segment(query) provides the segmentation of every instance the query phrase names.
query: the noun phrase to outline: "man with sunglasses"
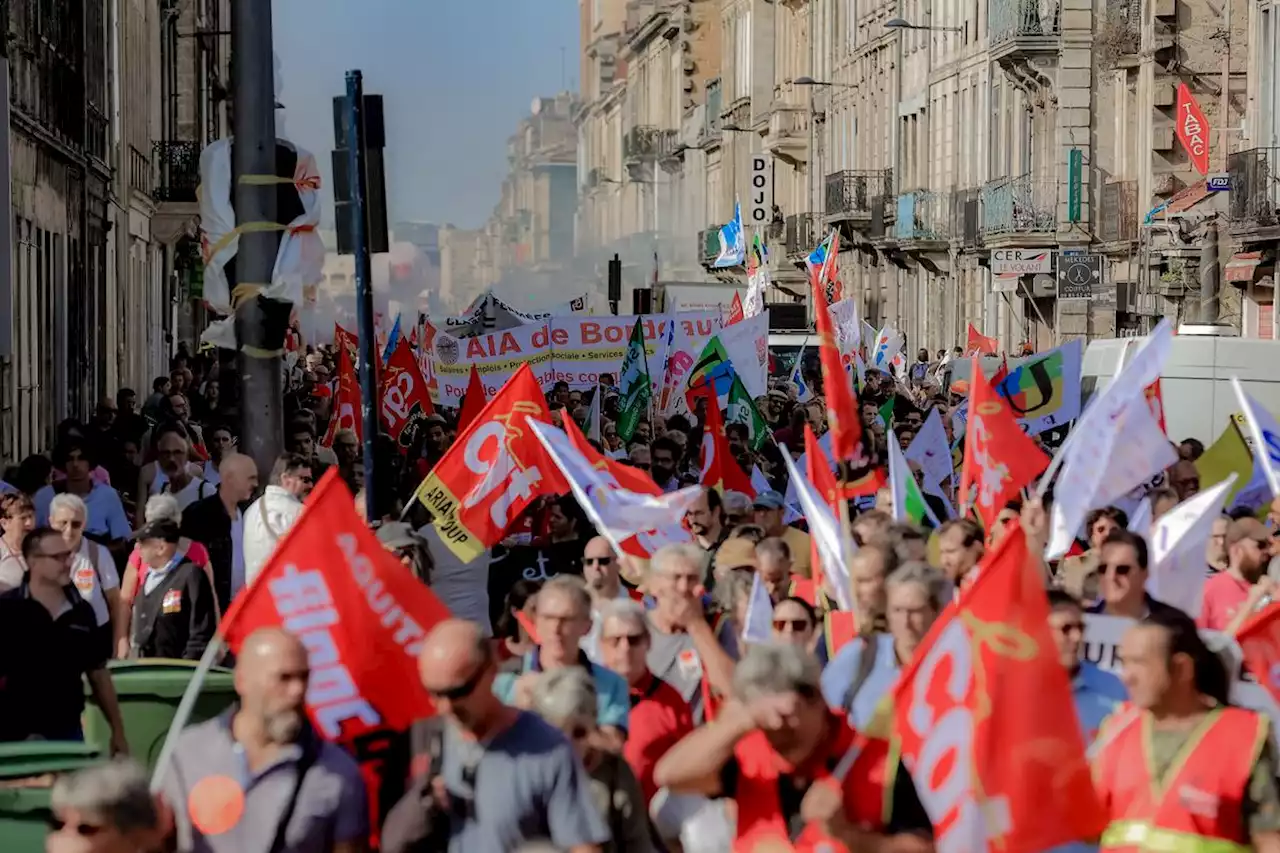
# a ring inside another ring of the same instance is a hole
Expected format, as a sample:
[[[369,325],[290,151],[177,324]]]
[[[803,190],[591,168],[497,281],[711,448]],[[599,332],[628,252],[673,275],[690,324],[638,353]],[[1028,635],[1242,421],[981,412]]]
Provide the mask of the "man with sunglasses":
[[[587,542],[583,558],[583,575],[591,602],[592,628],[582,642],[582,648],[592,661],[601,662],[599,641],[601,628],[602,611],[611,602],[617,600],[629,600],[633,597],[620,580],[620,559],[606,538],[598,535]]]
[[[1148,547],[1144,538],[1125,529],[1115,529],[1103,540],[1098,550],[1097,570],[1099,578],[1100,601],[1088,608],[1087,612],[1138,620],[1177,609],[1154,598],[1145,590],[1149,574]]]
[[[1214,575],[1205,582],[1202,595],[1202,608],[1196,623],[1200,628],[1234,634],[1244,623],[1267,599],[1275,594],[1276,584],[1267,574],[1273,548],[1273,541],[1267,528],[1255,517],[1245,517],[1230,522],[1227,526],[1224,541],[1227,558],[1227,569]]]
[[[565,735],[532,713],[506,705],[493,693],[497,668],[490,643],[475,623],[451,618],[435,626],[424,641],[419,658],[419,673],[439,715],[437,741],[414,769],[415,786],[389,814],[381,832],[383,851],[430,849],[453,853],[513,850],[530,841],[549,839],[556,848],[574,853],[594,853],[611,835],[591,797],[586,774],[572,745]]]

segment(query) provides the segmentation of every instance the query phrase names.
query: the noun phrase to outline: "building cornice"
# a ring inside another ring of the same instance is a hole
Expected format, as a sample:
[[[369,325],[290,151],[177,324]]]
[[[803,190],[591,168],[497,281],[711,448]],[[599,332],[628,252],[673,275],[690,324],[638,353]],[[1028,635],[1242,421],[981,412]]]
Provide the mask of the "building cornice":
[[[621,54],[625,57],[637,57],[642,55],[649,42],[665,32],[667,24],[671,17],[669,8],[664,8],[655,11],[632,33],[626,37]]]

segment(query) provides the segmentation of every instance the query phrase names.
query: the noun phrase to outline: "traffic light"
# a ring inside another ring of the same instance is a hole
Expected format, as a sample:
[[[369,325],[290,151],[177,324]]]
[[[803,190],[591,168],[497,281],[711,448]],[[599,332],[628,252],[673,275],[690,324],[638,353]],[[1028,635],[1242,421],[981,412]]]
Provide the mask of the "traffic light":
[[[363,125],[362,140],[365,150],[365,192],[366,236],[371,254],[389,252],[389,231],[386,199],[384,155],[385,143],[384,103],[381,95],[365,95],[363,99]],[[353,254],[352,223],[354,190],[349,168],[349,151],[346,147],[347,102],[345,95],[333,98],[333,115],[335,139],[338,146],[332,153],[335,216],[339,254]]]

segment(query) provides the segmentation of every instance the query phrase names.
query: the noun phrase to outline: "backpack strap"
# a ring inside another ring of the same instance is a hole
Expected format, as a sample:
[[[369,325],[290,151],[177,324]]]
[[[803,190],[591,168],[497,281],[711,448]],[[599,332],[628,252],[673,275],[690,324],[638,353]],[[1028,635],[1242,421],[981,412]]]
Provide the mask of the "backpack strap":
[[[857,669],[853,678],[842,699],[841,708],[848,714],[852,714],[854,702],[858,693],[866,682],[874,668],[877,649],[872,642],[872,638],[867,636],[858,637],[860,644],[860,652]]]

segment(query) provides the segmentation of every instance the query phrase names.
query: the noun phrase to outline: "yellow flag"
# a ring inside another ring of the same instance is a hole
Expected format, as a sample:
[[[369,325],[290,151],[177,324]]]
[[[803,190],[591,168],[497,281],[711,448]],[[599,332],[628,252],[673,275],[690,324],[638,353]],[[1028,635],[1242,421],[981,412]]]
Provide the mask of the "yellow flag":
[[[1224,481],[1230,474],[1236,474],[1236,479],[1225,499],[1225,505],[1230,506],[1233,496],[1250,481],[1253,467],[1253,457],[1244,437],[1244,419],[1242,413],[1235,413],[1231,417],[1227,426],[1217,439],[1195,463],[1202,484],[1214,484]]]

